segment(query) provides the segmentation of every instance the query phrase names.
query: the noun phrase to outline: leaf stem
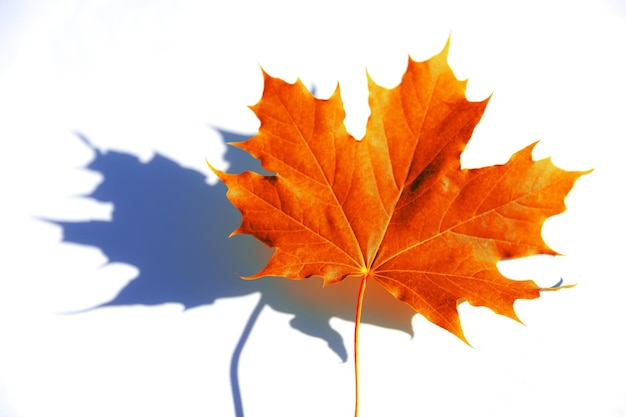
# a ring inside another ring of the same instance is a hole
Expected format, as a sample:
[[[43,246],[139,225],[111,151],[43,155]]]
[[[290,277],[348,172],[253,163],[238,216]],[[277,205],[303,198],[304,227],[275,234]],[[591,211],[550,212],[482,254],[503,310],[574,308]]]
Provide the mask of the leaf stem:
[[[354,335],[354,359],[355,381],[355,417],[358,417],[359,403],[359,370],[358,363],[359,353],[358,349],[359,331],[361,316],[363,302],[365,290],[367,282],[368,274],[364,274],[360,285],[357,304],[356,309],[355,326]]]

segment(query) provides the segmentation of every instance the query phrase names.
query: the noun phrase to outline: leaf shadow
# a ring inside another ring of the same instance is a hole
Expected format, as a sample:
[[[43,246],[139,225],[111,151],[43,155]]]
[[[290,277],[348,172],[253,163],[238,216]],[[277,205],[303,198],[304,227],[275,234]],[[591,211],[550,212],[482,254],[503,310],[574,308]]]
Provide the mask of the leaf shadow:
[[[208,185],[204,174],[181,166],[157,153],[147,164],[130,154],[111,151],[105,153],[92,146],[86,137],[78,135],[92,150],[95,156],[85,169],[103,174],[103,181],[86,197],[101,202],[113,202],[114,209],[111,221],[88,221],[84,222],[50,221],[63,229],[63,241],[98,247],[111,262],[127,263],[138,268],[139,276],[131,281],[111,300],[92,308],[179,303],[186,309],[211,304],[220,299],[260,293],[261,297],[250,317],[231,359],[230,382],[237,417],[244,416],[238,377],[239,357],[256,320],[265,306],[294,316],[289,325],[305,334],[322,339],[345,362],[349,356],[341,335],[329,325],[332,317],[353,321],[359,283],[357,278],[323,288],[321,278],[313,278],[297,282],[282,278],[269,277],[251,281],[241,280],[238,275],[248,275],[261,270],[272,251],[248,235],[228,236],[241,222],[241,216],[226,198],[226,188],[221,182],[213,186]],[[375,284],[369,285],[361,322],[399,330],[412,335],[411,319],[415,313]],[[258,162],[240,149],[229,146],[225,158],[231,165],[231,172],[250,170],[263,172]],[[226,142],[241,142],[249,137],[230,132],[218,131]]]

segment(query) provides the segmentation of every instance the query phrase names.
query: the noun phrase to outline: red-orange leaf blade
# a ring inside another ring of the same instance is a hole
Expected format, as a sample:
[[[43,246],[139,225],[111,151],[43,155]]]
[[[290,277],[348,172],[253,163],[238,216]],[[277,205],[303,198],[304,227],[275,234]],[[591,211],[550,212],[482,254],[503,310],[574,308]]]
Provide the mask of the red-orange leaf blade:
[[[399,86],[388,90],[369,81],[371,114],[364,139],[359,142],[350,136],[343,125],[344,112],[338,89],[328,101],[314,98],[300,82],[291,85],[266,74],[263,98],[252,108],[262,123],[258,135],[239,146],[260,160],[264,168],[277,174],[268,177],[250,173],[232,175],[215,171],[229,188],[228,197],[242,213],[242,224],[235,233],[250,233],[276,250],[266,267],[252,278],[269,275],[298,279],[321,275],[327,284],[340,281],[349,276],[369,276],[429,320],[465,340],[456,307],[463,300],[515,319],[514,300],[537,298],[541,289],[532,281],[513,281],[499,274],[497,261],[539,254],[556,254],[540,237],[544,220],[565,210],[564,198],[583,172],[569,172],[559,169],[548,160],[532,161],[532,145],[516,153],[506,164],[463,171],[460,166],[461,155],[488,102],[469,102],[465,97],[465,82],[458,81],[447,64],[447,48],[426,62],[410,62]]]

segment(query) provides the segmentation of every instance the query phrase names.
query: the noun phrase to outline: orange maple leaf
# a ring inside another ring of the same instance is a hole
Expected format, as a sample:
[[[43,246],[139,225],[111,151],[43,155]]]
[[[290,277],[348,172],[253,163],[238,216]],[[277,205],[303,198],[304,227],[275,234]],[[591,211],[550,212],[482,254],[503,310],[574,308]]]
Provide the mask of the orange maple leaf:
[[[555,167],[549,159],[532,161],[533,144],[514,154],[506,164],[475,169],[460,169],[460,157],[489,100],[470,102],[465,99],[465,81],[458,81],[447,64],[447,44],[443,51],[425,62],[410,61],[399,86],[388,90],[369,80],[371,114],[364,139],[358,141],[348,134],[343,123],[345,115],[338,88],[328,100],[315,98],[299,80],[294,85],[264,74],[265,86],[261,100],[251,108],[262,122],[257,136],[237,145],[261,161],[264,168],[277,174],[268,177],[251,172],[233,175],[214,170],[228,188],[227,198],[242,212],[242,225],[232,234],[249,233],[276,250],[265,268],[251,278],[275,275],[297,280],[320,275],[328,285],[350,277],[372,278],[427,319],[465,340],[456,307],[462,300],[517,320],[513,305],[516,299],[536,299],[542,289],[532,281],[507,280],[497,269],[498,260],[541,254],[557,255],[540,237],[544,219],[565,211],[564,198],[582,172],[568,172]]]
[[[531,280],[521,281],[507,279],[496,268],[499,260],[542,254],[557,255],[540,237],[544,220],[565,210],[564,198],[584,171],[567,172],[554,166],[549,159],[532,161],[533,144],[515,153],[506,164],[475,169],[461,169],[460,157],[489,100],[470,102],[465,97],[466,82],[457,80],[447,63],[448,44],[441,53],[422,63],[409,59],[408,68],[399,85],[389,90],[369,81],[371,115],[364,138],[358,141],[348,134],[343,123],[345,115],[338,88],[328,100],[315,98],[299,80],[294,85],[264,74],[265,87],[261,100],[251,108],[262,122],[258,134],[247,142],[235,144],[260,160],[264,168],[277,174],[265,176],[252,172],[230,174],[213,170],[228,187],[227,197],[242,212],[242,224],[232,234],[249,233],[276,250],[264,269],[248,279],[271,275],[301,280],[313,276],[323,276],[325,286],[352,277],[361,277],[355,324],[356,417],[358,413],[358,331],[365,285],[369,277],[426,318],[465,341],[456,306],[463,300],[517,320],[513,305],[517,299],[536,299],[543,289]]]

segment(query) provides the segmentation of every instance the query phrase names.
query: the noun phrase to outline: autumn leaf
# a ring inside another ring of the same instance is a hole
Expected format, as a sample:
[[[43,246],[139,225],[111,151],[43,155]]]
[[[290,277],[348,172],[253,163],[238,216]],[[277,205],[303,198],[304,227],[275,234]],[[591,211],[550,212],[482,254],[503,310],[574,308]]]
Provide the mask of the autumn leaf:
[[[542,239],[541,231],[544,220],[565,210],[564,198],[584,172],[568,172],[558,168],[548,159],[533,161],[533,144],[515,153],[506,164],[473,169],[461,169],[460,157],[489,101],[471,102],[465,98],[466,82],[457,80],[447,63],[448,43],[442,52],[423,63],[409,59],[408,68],[398,87],[386,89],[369,80],[369,103],[371,112],[364,138],[359,141],[348,134],[343,123],[345,115],[338,87],[328,100],[315,98],[299,80],[293,85],[265,74],[262,99],[251,108],[262,122],[258,134],[246,142],[235,144],[261,161],[262,167],[276,175],[263,175],[249,171],[234,175],[212,169],[228,187],[227,197],[242,212],[242,223],[232,234],[248,233],[276,250],[266,266],[249,280],[270,275],[299,280],[321,275],[326,286],[353,276],[362,280],[357,300],[354,343],[355,383],[355,417],[359,409],[358,337],[363,298],[368,279],[373,279],[394,296],[412,307],[416,312],[465,341],[457,307],[463,300],[519,321],[513,307],[516,300],[537,298],[542,290],[533,280],[518,281],[505,278],[496,267],[499,260],[542,254],[557,255]]]
[[[352,277],[375,279],[380,285],[423,316],[465,341],[456,306],[463,300],[517,320],[513,305],[516,299],[536,299],[542,289],[532,281],[509,280],[498,271],[497,261],[541,254],[557,255],[540,237],[544,219],[564,211],[564,198],[582,172],[568,172],[555,167],[549,159],[532,161],[533,144],[514,154],[506,164],[475,169],[461,169],[460,157],[489,101],[471,102],[465,98],[465,82],[457,80],[447,64],[447,48],[424,63],[411,60],[399,86],[388,90],[369,80],[371,114],[364,139],[358,141],[347,133],[339,87],[328,100],[315,98],[300,81],[292,85],[264,73],[265,86],[261,100],[251,108],[262,122],[257,135],[239,146],[260,160],[264,168],[277,174],[265,176],[249,171],[236,175],[215,171],[228,188],[228,198],[242,212],[242,224],[233,234],[246,233],[277,249],[264,269],[250,278],[275,275],[297,280],[320,275],[328,285]]]

